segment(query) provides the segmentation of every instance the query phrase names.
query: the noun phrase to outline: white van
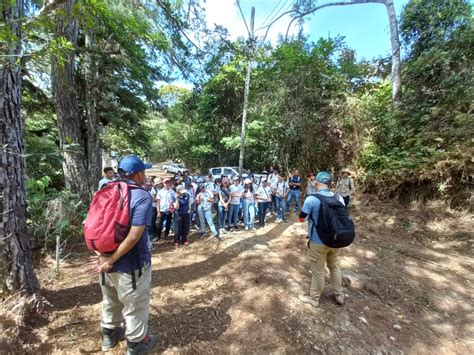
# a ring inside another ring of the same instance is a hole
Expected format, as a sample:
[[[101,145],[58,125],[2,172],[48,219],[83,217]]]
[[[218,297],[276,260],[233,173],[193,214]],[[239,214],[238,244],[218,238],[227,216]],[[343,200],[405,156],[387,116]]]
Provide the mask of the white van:
[[[215,167],[210,169],[209,170],[209,175],[212,175],[213,179],[219,178],[223,175],[225,175],[231,178],[236,175],[240,175],[238,173],[238,167]]]

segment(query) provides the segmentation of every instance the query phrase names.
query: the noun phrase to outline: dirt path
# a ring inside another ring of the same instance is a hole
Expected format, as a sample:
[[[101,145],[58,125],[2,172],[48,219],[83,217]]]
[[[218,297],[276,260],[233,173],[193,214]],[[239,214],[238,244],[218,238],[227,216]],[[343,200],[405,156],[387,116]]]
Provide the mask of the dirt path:
[[[345,272],[347,303],[342,308],[334,304],[328,287],[318,310],[297,300],[297,295],[308,291],[311,277],[305,251],[306,225],[298,224],[294,215],[288,223],[271,223],[263,230],[253,233],[241,231],[226,235],[221,243],[212,239],[198,240],[196,235],[191,236],[192,245],[175,251],[169,243],[159,242],[153,252],[153,273],[151,299],[150,331],[160,336],[159,353],[253,353],[326,354],[345,353],[474,354],[473,270],[472,246],[474,225],[471,216],[441,210],[436,206],[425,207],[422,212],[414,205],[403,209],[393,204],[382,203],[369,196],[362,196],[350,210],[357,224],[358,238],[354,244],[342,252],[341,265]],[[31,320],[31,331],[22,335],[27,350],[36,353],[100,353],[100,327],[101,293],[97,282],[82,278],[81,268],[89,255],[79,243],[65,262],[59,279],[51,278],[53,266],[45,260],[39,272],[44,294],[53,306],[48,314]],[[112,353],[124,353],[123,345]]]

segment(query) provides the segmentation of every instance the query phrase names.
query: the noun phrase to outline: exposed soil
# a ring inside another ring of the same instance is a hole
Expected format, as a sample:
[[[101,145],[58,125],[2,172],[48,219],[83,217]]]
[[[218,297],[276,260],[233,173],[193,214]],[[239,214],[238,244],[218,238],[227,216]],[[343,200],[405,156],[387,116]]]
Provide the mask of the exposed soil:
[[[297,295],[308,292],[311,277],[306,252],[306,224],[299,224],[293,214],[288,223],[270,223],[266,228],[255,233],[241,231],[223,236],[222,243],[212,239],[198,240],[196,234],[191,235],[191,245],[175,250],[169,242],[157,242],[153,251],[153,272],[151,298],[150,332],[159,335],[160,341],[156,352],[175,353],[245,353],[334,354],[338,353],[407,354],[474,354],[473,249],[473,215],[456,212],[434,204],[422,208],[415,204],[403,207],[392,203],[380,202],[370,195],[357,198],[351,212],[356,223],[358,236],[354,244],[342,251],[340,263],[345,275],[346,306],[336,306],[328,286],[318,309],[299,302]],[[82,244],[78,242],[62,265],[60,278],[53,278],[54,263],[49,258],[43,261],[38,271],[44,294],[52,305],[43,316],[30,319],[27,325],[29,330],[20,335],[27,353],[100,353],[101,336],[100,329],[101,294],[98,282],[83,276],[83,267],[90,255]],[[124,353],[124,343],[111,353]]]

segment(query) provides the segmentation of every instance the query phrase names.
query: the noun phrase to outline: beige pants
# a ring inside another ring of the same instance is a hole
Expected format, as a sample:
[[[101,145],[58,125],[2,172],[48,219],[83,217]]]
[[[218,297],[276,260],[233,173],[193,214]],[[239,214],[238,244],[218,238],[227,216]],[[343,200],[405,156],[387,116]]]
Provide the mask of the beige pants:
[[[324,282],[325,266],[326,262],[330,272],[330,277],[333,290],[336,296],[342,294],[342,280],[337,257],[340,250],[328,247],[322,244],[318,244],[310,242],[308,253],[312,274],[312,278],[310,294],[313,298],[318,299],[323,291],[324,287]]]
[[[136,289],[133,291],[131,273],[114,272],[112,273],[105,273],[105,282],[103,286],[102,281],[102,276],[100,276],[100,281],[103,297],[102,328],[114,329],[120,326],[123,321],[125,321],[126,329],[125,335],[127,340],[131,342],[139,342],[147,335],[147,331],[149,315],[149,310],[151,275],[151,265],[142,267],[142,274],[139,278],[139,270],[135,270]]]

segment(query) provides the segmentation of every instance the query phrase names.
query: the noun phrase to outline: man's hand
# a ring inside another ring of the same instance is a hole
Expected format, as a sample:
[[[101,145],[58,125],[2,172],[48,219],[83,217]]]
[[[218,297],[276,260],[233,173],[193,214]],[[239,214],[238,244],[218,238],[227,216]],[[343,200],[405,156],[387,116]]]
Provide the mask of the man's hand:
[[[113,267],[114,262],[112,256],[100,255],[98,259],[98,268],[100,272],[109,272]]]

